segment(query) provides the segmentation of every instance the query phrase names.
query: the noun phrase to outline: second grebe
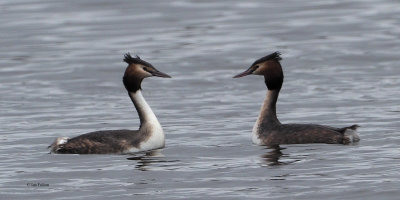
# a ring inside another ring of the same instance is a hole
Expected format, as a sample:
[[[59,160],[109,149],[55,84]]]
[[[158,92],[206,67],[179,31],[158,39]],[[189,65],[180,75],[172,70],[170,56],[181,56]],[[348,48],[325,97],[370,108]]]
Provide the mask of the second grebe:
[[[139,130],[112,130],[98,131],[85,134],[73,138],[63,137],[58,137],[50,147],[52,153],[71,154],[100,154],[123,153],[130,153],[150,150],[164,147],[165,143],[165,137],[161,126],[152,110],[143,97],[141,91],[141,84],[143,79],[148,77],[155,76],[167,78],[170,78],[170,76],[159,71],[149,63],[141,59],[137,55],[135,59],[129,53],[125,55],[124,60],[128,64],[123,79],[123,83],[138,113],[140,120],[140,126]]]
[[[359,126],[357,125],[341,128],[337,128],[314,124],[281,124],[276,115],[276,104],[280,90],[282,86],[284,77],[280,62],[281,58],[278,51],[257,60],[245,71],[233,77],[237,78],[252,74],[264,76],[266,85],[268,89],[267,95],[261,108],[261,111],[252,131],[252,139],[253,143],[260,145],[275,146],[281,144],[321,143],[338,144],[346,144],[359,141],[359,137],[356,131]]]

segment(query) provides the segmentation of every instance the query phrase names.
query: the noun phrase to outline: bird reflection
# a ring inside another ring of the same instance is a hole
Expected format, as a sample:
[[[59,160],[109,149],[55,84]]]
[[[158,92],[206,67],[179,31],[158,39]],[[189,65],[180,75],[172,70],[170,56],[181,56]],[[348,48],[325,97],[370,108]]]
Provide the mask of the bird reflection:
[[[127,158],[127,160],[133,160],[137,161],[137,166],[136,164],[135,168],[142,171],[147,171],[150,169],[148,168],[152,163],[163,162],[160,160],[156,158],[164,157],[164,155],[162,154],[160,149],[156,149],[158,150],[154,150],[148,151],[144,154]]]
[[[282,148],[278,145],[274,146],[271,146],[266,149],[272,150],[262,155],[261,156],[264,161],[265,161],[268,166],[273,166],[285,164],[285,163],[279,161],[283,154],[281,151],[282,150],[286,148]]]
[[[267,148],[266,149],[270,150],[270,151],[262,155],[261,156],[262,160],[269,166],[273,166],[286,165],[294,163],[300,161],[300,159],[296,158],[297,159],[290,158],[292,159],[286,159],[290,157],[289,154],[285,154],[280,151],[285,149],[287,148],[283,148],[278,145],[275,146],[270,146]],[[285,161],[282,161],[282,158],[286,158]]]
[[[156,149],[158,150],[153,150],[145,152],[140,155],[136,154],[132,157],[128,157],[127,160],[130,160],[137,161],[135,168],[141,171],[150,171],[152,166],[153,167],[159,167],[164,168],[167,170],[173,168],[173,166],[180,160],[166,160],[164,155],[161,153],[162,149]]]

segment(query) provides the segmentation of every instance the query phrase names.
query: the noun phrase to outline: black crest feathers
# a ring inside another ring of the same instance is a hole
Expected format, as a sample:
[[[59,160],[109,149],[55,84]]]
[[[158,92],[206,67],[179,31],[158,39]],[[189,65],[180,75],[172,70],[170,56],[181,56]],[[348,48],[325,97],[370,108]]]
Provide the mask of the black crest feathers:
[[[124,57],[123,61],[127,63],[127,64],[131,64],[138,63],[141,61],[140,57],[136,55],[136,56],[135,58],[130,55],[130,53],[126,53],[124,56]]]
[[[252,65],[253,66],[266,61],[270,60],[274,60],[279,61],[283,59],[279,56],[282,54],[278,51],[277,51],[273,53],[265,56],[255,61]]]
[[[130,65],[131,64],[140,64],[145,66],[154,67],[151,64],[143,60],[137,55],[135,56],[137,57],[132,57],[129,52],[125,54],[124,57],[123,61]]]

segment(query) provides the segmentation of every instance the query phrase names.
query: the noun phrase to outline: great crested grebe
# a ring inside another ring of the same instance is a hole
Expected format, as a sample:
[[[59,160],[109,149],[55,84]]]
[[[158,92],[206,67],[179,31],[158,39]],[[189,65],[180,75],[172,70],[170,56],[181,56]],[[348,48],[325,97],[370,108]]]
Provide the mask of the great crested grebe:
[[[284,77],[280,62],[281,58],[278,51],[257,60],[245,71],[233,77],[237,78],[252,74],[264,76],[266,85],[268,89],[267,94],[261,109],[260,113],[252,131],[252,139],[253,143],[260,145],[274,146],[282,144],[322,143],[335,144],[346,144],[359,141],[360,140],[356,130],[360,126],[356,125],[342,128],[337,128],[314,124],[281,124],[276,115],[276,104],[280,90],[282,86]]]
[[[59,137],[49,147],[53,153],[68,154],[101,154],[124,153],[130,153],[150,150],[164,147],[165,143],[165,137],[161,126],[152,110],[143,97],[141,91],[141,83],[144,78],[154,76],[166,78],[170,78],[170,76],[159,71],[149,63],[141,59],[137,55],[134,59],[128,52],[124,57],[124,61],[129,64],[125,71],[123,79],[123,83],[138,113],[140,120],[140,126],[139,130],[112,130],[98,131],[85,134],[73,138],[63,137]]]

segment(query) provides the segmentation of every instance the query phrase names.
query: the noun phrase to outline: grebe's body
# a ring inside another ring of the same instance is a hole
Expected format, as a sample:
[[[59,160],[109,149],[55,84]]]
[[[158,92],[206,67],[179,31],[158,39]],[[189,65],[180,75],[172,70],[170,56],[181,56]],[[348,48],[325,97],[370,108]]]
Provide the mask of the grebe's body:
[[[356,131],[359,126],[357,125],[341,128],[337,128],[314,124],[281,124],[276,115],[276,104],[281,87],[283,83],[283,72],[280,63],[281,58],[279,52],[274,53],[259,59],[253,63],[249,69],[233,77],[237,78],[252,74],[259,75],[263,75],[268,89],[266,97],[257,120],[253,128],[252,135],[253,144],[272,146],[282,144],[322,143],[335,144],[346,144],[359,141],[359,137]]]
[[[143,79],[152,76],[170,78],[170,76],[155,69],[151,64],[144,61],[138,57],[134,58],[129,55],[131,54],[126,54],[124,61],[129,63],[124,75],[123,82],[134,105],[138,113],[140,120],[140,126],[139,130],[112,130],[98,131],[85,134],[73,138],[63,137],[58,137],[50,147],[52,153],[75,154],[104,154],[127,153],[131,153],[150,150],[154,149],[163,148],[165,144],[165,137],[161,126],[152,110],[143,97],[141,91],[141,83]]]

